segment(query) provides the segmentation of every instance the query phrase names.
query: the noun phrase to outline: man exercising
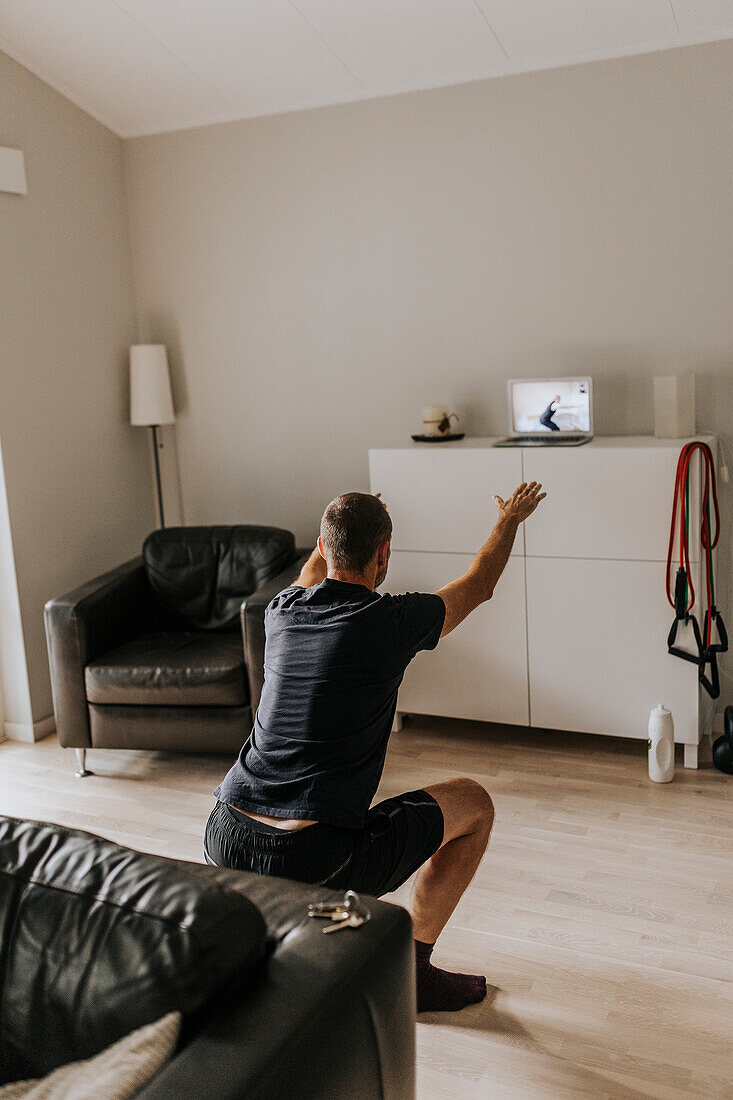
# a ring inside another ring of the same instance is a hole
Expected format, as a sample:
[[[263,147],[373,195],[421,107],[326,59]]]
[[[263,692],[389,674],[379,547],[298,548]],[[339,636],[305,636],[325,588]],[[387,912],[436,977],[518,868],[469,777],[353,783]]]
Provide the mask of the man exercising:
[[[266,610],[265,680],[253,728],[235,763],[214,793],[217,802],[206,827],[206,858],[218,865],[380,896],[391,892],[417,871],[409,906],[415,938],[418,1011],[460,1009],[486,997],[485,977],[450,973],[431,965],[432,947],[474,875],[488,843],[494,816],[492,800],[482,785],[468,778],[453,778],[385,800],[369,808],[380,780],[400,686],[406,667],[419,650],[432,649],[492,594],[509,558],[519,524],[531,515],[545,495],[537,482],[520,485],[507,501],[493,497],[500,515],[492,533],[464,575],[435,593],[378,594],[387,573],[393,527],[386,507],[377,496],[352,492],[336,498],[324,511],[317,547],[292,585],[276,595]]]

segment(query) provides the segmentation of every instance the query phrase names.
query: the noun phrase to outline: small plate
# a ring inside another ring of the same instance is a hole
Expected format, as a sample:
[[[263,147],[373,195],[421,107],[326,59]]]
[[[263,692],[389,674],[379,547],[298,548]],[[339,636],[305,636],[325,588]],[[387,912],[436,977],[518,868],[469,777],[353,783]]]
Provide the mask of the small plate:
[[[413,441],[433,443],[447,441],[457,441],[462,439],[465,437],[465,433],[453,433],[438,436],[432,435],[413,434],[411,437]]]

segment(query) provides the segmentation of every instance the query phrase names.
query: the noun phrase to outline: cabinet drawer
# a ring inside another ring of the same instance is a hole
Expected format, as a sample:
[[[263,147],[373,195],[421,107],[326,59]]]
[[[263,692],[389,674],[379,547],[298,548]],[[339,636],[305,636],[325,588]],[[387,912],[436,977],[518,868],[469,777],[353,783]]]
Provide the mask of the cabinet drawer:
[[[526,558],[528,615],[530,706],[533,726],[642,738],[646,738],[649,712],[659,702],[672,709],[676,741],[698,744],[698,688],[696,667],[668,654],[666,640],[674,615],[664,596],[664,563]]]
[[[509,561],[491,600],[478,608],[452,632],[440,641],[436,649],[419,653],[408,668],[399,695],[398,709],[403,711],[523,725],[529,722],[527,688],[526,632],[523,560],[518,557]],[[472,555],[413,553],[394,551],[391,556],[385,590],[395,593],[410,591],[433,592],[464,573],[472,560]]]
[[[497,510],[492,498],[495,493],[506,499],[522,480],[520,451],[485,448],[462,448],[448,444],[433,444],[413,449],[371,450],[369,454],[371,491],[380,492],[392,518],[394,527],[392,546],[395,551],[416,550],[475,554],[488,538],[497,518]],[[523,553],[523,536],[521,529],[514,546],[514,554]]]
[[[666,560],[676,467],[680,447],[607,447],[589,445],[564,450],[535,449],[524,452],[524,480],[542,482],[548,498],[526,524],[525,540],[526,552],[530,556],[658,561]],[[692,514],[699,526],[698,480],[696,476],[691,502]],[[699,559],[699,540],[695,531],[690,531],[690,550],[693,561]],[[694,468],[699,471],[697,457]]]

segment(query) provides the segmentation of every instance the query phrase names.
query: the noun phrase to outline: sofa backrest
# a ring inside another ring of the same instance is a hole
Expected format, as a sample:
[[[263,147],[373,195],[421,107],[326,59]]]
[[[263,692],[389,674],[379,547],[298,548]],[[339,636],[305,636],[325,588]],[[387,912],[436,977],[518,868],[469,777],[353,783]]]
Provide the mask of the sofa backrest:
[[[178,617],[186,627],[200,630],[238,629],[239,613],[242,601],[262,584],[282,571],[295,557],[294,537],[291,532],[273,527],[240,525],[230,526],[168,528],[155,531],[148,536],[143,547],[143,559],[150,585],[166,609]]]
[[[268,949],[265,924],[257,908],[233,886],[231,872],[140,853],[88,833],[55,825],[0,817],[0,1082],[45,1075],[61,1064],[91,1056],[129,1032],[176,1009],[189,1016],[217,994],[237,989],[237,997],[246,996],[247,983],[256,980]]]

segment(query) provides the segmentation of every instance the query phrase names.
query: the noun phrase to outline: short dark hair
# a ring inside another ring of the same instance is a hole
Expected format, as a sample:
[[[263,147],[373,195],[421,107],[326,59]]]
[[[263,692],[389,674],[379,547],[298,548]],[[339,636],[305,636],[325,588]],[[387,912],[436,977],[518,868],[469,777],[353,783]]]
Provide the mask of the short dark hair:
[[[361,573],[367,567],[381,544],[390,540],[392,532],[392,522],[386,507],[380,499],[374,495],[357,492],[352,492],[338,496],[327,507],[321,520],[320,533],[323,546],[336,569]]]

